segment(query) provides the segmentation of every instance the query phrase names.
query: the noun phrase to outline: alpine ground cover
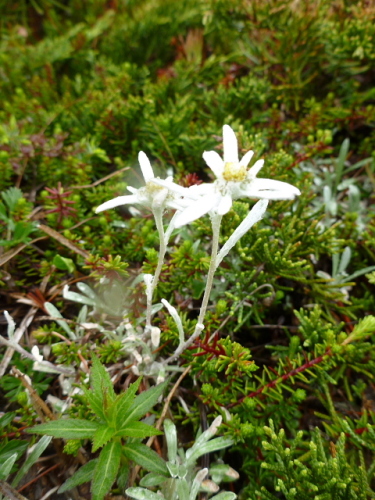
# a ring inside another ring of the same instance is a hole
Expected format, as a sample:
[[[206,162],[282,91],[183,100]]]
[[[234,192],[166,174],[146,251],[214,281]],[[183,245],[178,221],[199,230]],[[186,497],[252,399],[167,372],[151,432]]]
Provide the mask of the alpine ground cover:
[[[1,3],[0,112],[0,278],[1,282],[0,413],[0,495],[6,498],[78,498],[200,499],[326,499],[373,499],[375,463],[374,378],[375,286],[375,145],[374,120],[375,7],[372,2],[203,0],[21,1]]]

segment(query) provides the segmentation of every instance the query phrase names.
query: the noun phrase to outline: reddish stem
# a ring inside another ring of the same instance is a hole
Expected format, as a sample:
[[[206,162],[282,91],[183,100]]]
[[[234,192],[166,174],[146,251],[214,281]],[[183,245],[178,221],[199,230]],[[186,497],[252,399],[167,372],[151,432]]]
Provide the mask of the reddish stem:
[[[61,463],[59,463],[47,469],[36,477],[27,483],[17,490],[19,493],[28,487],[50,472],[61,466]]]
[[[231,408],[240,404],[247,398],[252,398],[256,397],[264,392],[267,388],[273,388],[280,382],[284,381],[293,376],[306,370],[319,363],[323,361],[326,356],[330,356],[333,354],[331,348],[327,348],[326,352],[322,355],[307,362],[299,367],[292,370],[287,373],[280,376],[274,380],[245,396],[241,398],[235,402],[228,405],[227,408]]]

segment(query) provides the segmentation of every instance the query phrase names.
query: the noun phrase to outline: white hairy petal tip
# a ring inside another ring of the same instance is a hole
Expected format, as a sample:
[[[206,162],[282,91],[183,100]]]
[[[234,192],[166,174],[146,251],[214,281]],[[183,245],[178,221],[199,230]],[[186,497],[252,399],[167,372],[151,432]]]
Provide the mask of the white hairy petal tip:
[[[208,151],[203,153],[203,157],[206,163],[210,168],[213,172],[218,179],[222,176],[224,168],[224,164],[223,160],[217,152],[213,151]]]
[[[155,177],[154,176],[154,175],[152,167],[150,162],[146,154],[142,151],[140,151],[138,155],[138,158],[140,166],[145,182],[146,183]]]
[[[106,202],[102,204],[95,209],[95,212],[98,213],[118,206],[127,204],[138,203],[138,199],[136,195],[128,195],[124,196],[120,196]]]
[[[254,154],[255,153],[251,150],[244,155],[239,164],[240,168],[242,166],[247,167],[247,166],[251,160]]]
[[[232,128],[228,125],[224,125],[223,130],[223,137],[224,159],[224,163],[238,163],[238,145],[236,136]]]

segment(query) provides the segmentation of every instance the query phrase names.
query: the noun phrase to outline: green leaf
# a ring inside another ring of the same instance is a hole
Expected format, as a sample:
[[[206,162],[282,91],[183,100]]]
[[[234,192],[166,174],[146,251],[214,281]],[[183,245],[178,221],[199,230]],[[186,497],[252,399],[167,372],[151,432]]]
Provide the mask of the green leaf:
[[[155,435],[162,435],[162,432],[149,425],[142,422],[131,422],[115,434],[118,436],[125,437],[139,438],[143,438]]]
[[[141,486],[146,487],[150,487],[157,486],[165,482],[168,478],[168,477],[159,474],[154,472],[150,472],[145,476],[141,479],[140,484]]]
[[[190,450],[187,450],[192,454],[186,453],[186,466],[194,465],[197,459],[201,456],[227,447],[233,445],[233,440],[230,438],[222,437],[218,437],[200,445],[197,449],[194,449],[194,445]]]
[[[76,472],[73,476],[63,483],[63,485],[59,488],[58,493],[62,493],[71,489],[81,484],[92,481],[93,476],[95,467],[99,459],[94,459],[84,465],[79,469]]]
[[[139,387],[140,383],[142,379],[140,376],[137,381],[130,385],[128,389],[124,393],[117,396],[115,403],[113,407],[113,411],[116,420],[115,423],[117,429],[121,429],[125,416],[126,418],[126,413],[130,407],[134,399],[136,393]]]
[[[31,452],[28,456],[25,462],[19,470],[16,476],[11,483],[12,487],[16,488],[21,480],[26,474],[28,471],[35,463],[50,443],[52,438],[51,436],[43,436],[39,441],[33,448]]]
[[[59,311],[53,304],[49,302],[45,302],[44,307],[47,311],[49,315],[55,318],[62,318],[60,319],[56,319],[56,321],[59,325],[60,327],[64,329],[64,330],[72,340],[76,340],[76,336],[74,332],[70,329],[69,325],[64,321],[63,317]]]
[[[126,417],[124,419],[122,423],[121,428],[125,428],[127,425],[127,423],[133,420],[138,420],[146,414],[156,403],[159,397],[162,393],[169,381],[165,381],[165,382],[157,386],[151,388],[137,396],[134,401],[130,408],[126,413]]]
[[[0,419],[0,428],[6,427],[9,423],[11,423],[14,418],[16,417],[16,413],[14,412],[7,412],[9,413],[5,413]]]
[[[16,440],[14,439],[0,446],[0,464],[2,463],[15,453],[20,457],[27,449],[28,447],[28,442],[23,440]]]
[[[90,391],[84,387],[82,387],[85,396],[90,407],[97,417],[103,420],[107,420],[106,414],[104,410],[103,404],[101,396],[100,396],[92,391]]]
[[[0,467],[0,479],[2,480],[6,480],[11,471],[12,468],[14,464],[17,459],[18,455],[17,453],[12,454],[7,460],[5,460]]]
[[[226,491],[224,492],[222,492],[210,498],[212,499],[209,500],[234,500],[238,497],[237,496],[235,493]]]
[[[123,452],[125,456],[144,468],[152,472],[156,472],[162,474],[168,475],[168,470],[166,466],[165,461],[154,451],[145,445],[141,443],[131,443],[123,447]]]
[[[199,300],[202,295],[206,287],[206,283],[205,281],[197,280],[193,280],[192,283],[192,296],[193,298]]]
[[[336,166],[335,170],[336,178],[336,188],[337,186],[341,180],[345,164],[345,162],[347,158],[349,150],[350,142],[348,138],[346,138],[341,145],[339,155],[336,161]]]
[[[18,202],[22,197],[23,199],[23,194],[21,190],[19,188],[15,187],[11,187],[1,194],[2,197],[8,207],[9,211],[11,212],[15,209]]]
[[[15,225],[14,230],[13,239],[17,241],[23,242],[27,243],[29,239],[28,236],[29,234],[34,231],[35,227],[32,224],[23,222],[17,222]]]
[[[164,422],[164,427],[165,437],[167,442],[168,456],[168,460],[173,463],[177,462],[176,461],[177,453],[177,436],[176,427],[171,420],[167,419]]]
[[[98,428],[100,424],[82,419],[65,419],[52,421],[35,426],[27,430],[28,433],[45,434],[59,438],[72,439],[76,439],[93,438],[95,432]]]
[[[95,432],[93,441],[93,445],[92,452],[94,453],[99,448],[103,446],[113,437],[115,433],[114,429],[105,424],[106,425],[101,425]]]
[[[0,219],[4,221],[5,222],[9,222],[9,217],[7,215],[7,211],[5,206],[1,201],[0,203]]]
[[[136,499],[137,500],[161,500],[164,498],[159,495],[147,489],[138,487],[132,487],[127,489],[125,493],[129,496]]]
[[[177,483],[177,492],[179,500],[189,500],[190,488],[191,485],[187,483],[186,479],[180,479]]]
[[[91,487],[92,495],[92,500],[102,500],[106,494],[110,489],[116,478],[119,468],[122,448],[120,442],[110,442],[102,450],[95,468]]]
[[[117,478],[117,484],[120,489],[120,490],[124,490],[126,488],[128,481],[130,473],[130,465],[128,461],[122,465],[119,470],[119,472]]]
[[[70,273],[74,273],[75,269],[75,265],[72,259],[63,257],[58,254],[56,254],[53,260],[53,264],[57,269],[70,272]]]
[[[90,378],[93,390],[95,394],[102,398],[103,405],[108,402],[114,401],[116,395],[114,391],[112,382],[108,373],[97,357],[93,354],[93,363],[90,375]]]

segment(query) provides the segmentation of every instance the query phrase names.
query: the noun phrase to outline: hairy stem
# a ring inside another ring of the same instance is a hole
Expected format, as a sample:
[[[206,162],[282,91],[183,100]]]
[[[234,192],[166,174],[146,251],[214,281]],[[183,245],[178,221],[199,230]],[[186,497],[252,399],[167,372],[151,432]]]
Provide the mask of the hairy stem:
[[[167,364],[174,360],[194,342],[200,335],[204,328],[203,322],[207,309],[209,299],[212,288],[214,275],[216,268],[216,259],[218,254],[220,230],[222,215],[214,214],[211,219],[213,234],[211,256],[210,265],[207,277],[207,282],[198,320],[193,334],[184,344],[179,346],[173,355],[166,359],[163,364]]]
[[[158,283],[163,264],[167,246],[166,245],[164,230],[162,218],[162,209],[158,208],[154,208],[153,212],[156,225],[159,236],[160,245],[159,246],[159,250],[158,261],[157,265],[151,286],[151,290],[146,292],[147,303],[146,314],[146,328],[149,329],[151,328],[152,304],[153,293]]]
[[[152,285],[152,292],[156,289],[164,261],[165,256],[166,252],[166,245],[163,225],[162,216],[162,209],[154,209],[153,211],[156,225],[159,235],[160,242],[159,251],[158,261],[156,270],[154,275],[154,279]]]
[[[197,331],[198,325],[203,323],[207,308],[209,299],[211,293],[213,282],[214,274],[216,270],[216,259],[218,254],[219,242],[220,230],[222,215],[215,214],[211,217],[211,221],[213,234],[211,256],[210,265],[207,277],[207,281],[203,299],[201,305],[200,312],[194,335]]]

